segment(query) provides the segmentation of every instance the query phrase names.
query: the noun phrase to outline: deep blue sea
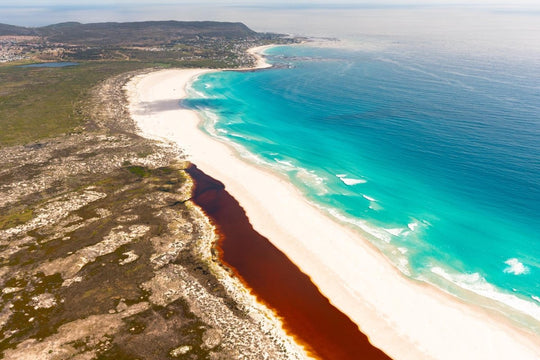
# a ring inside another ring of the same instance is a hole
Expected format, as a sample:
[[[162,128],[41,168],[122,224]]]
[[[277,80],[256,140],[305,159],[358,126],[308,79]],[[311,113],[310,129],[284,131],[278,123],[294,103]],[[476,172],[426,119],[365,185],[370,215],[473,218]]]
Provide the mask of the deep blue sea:
[[[192,86],[187,104],[199,110],[205,119],[203,126],[207,132],[234,144],[248,161],[254,161],[286,176],[315,204],[339,221],[356,229],[374,244],[407,276],[429,283],[462,298],[500,311],[540,332],[540,66],[526,61],[498,61],[494,59],[381,50],[363,50],[303,46],[274,47],[266,52],[269,60],[278,68],[252,72],[221,72],[202,75]]]

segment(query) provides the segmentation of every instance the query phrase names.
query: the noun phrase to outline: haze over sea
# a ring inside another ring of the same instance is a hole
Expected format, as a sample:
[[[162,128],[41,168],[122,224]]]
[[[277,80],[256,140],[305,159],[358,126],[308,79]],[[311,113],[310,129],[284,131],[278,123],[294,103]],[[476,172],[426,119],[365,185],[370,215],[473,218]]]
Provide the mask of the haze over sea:
[[[234,144],[245,158],[286,176],[316,205],[338,220],[356,229],[372,242],[406,275],[432,284],[463,299],[497,310],[540,333],[540,221],[540,64],[534,43],[527,49],[521,41],[510,41],[519,34],[519,29],[509,27],[497,43],[491,30],[485,32],[491,36],[482,41],[482,32],[462,33],[443,40],[436,35],[428,36],[358,34],[338,43],[271,48],[267,53],[269,61],[277,65],[277,69],[248,73],[226,72],[206,74],[193,84],[187,105],[198,108],[204,116],[206,131]],[[536,14],[494,13],[480,11],[478,19],[486,22],[474,26],[485,30],[498,23],[514,24],[516,15],[526,21],[539,20]],[[539,25],[528,28],[518,40],[540,36]],[[470,12],[454,13],[458,20]]]

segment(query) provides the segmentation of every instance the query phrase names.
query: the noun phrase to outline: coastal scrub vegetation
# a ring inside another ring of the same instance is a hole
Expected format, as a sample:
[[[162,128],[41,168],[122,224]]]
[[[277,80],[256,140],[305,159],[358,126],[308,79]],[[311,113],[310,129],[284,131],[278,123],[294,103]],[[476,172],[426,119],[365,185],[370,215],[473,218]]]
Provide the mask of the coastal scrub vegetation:
[[[123,73],[147,68],[192,67],[218,68],[227,67],[233,68],[253,65],[254,59],[245,52],[249,47],[270,43],[291,43],[299,40],[276,34],[257,33],[240,23],[166,21],[161,22],[108,23],[86,24],[71,22],[36,28],[29,28],[0,24],[0,120],[3,128],[0,134],[0,147],[26,143],[71,132],[81,131],[86,120],[81,109],[89,95],[89,91],[105,79]],[[42,68],[38,67],[20,67],[20,65],[38,62],[61,62],[78,61],[78,66]]]
[[[235,358],[239,352],[248,358],[290,359],[278,338],[269,336],[264,318],[247,317],[246,303],[230,290],[230,280],[215,258],[213,228],[191,202],[191,183],[180,150],[169,144],[159,144],[138,136],[127,106],[124,86],[134,74],[166,67],[234,67],[251,65],[255,60],[244,52],[249,47],[266,44],[274,35],[257,34],[241,24],[152,22],[121,24],[93,24],[65,23],[37,29],[0,25],[0,200],[0,359],[51,359],[80,357],[102,359]],[[58,67],[22,67],[18,65],[43,62],[76,61],[78,65]],[[271,42],[280,42],[278,35]]]

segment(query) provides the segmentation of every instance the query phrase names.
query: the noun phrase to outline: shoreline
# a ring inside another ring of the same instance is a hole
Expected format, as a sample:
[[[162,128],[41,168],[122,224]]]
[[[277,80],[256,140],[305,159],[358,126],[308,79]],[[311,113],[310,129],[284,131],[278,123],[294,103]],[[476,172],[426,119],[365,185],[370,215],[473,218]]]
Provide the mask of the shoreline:
[[[309,204],[292,185],[279,177],[245,162],[228,146],[210,137],[198,129],[199,117],[195,112],[177,107],[178,100],[185,95],[184,87],[193,78],[211,70],[198,69],[194,70],[165,70],[138,77],[130,82],[129,87],[132,115],[146,137],[173,141],[186,150],[195,164],[209,175],[220,180],[245,209],[254,228],[288,256],[304,272],[309,275],[318,288],[339,309],[349,316],[370,338],[372,342],[393,357],[403,359],[436,358],[446,359],[465,358],[497,358],[510,357],[524,359],[537,359],[540,349],[528,335],[478,309],[469,306],[433,288],[406,279],[394,269],[382,255],[351,230],[333,221]],[[424,312],[411,314],[420,304]],[[332,241],[339,236],[339,242]]]
[[[247,69],[239,69],[242,70],[253,70],[269,68],[273,66],[273,65],[267,62],[265,57],[261,54],[266,49],[274,47],[276,45],[264,45],[262,46],[254,47],[247,49],[247,53],[255,57],[256,61],[255,67]]]
[[[219,262],[228,268],[256,298],[258,302],[268,307],[282,323],[281,327],[309,354],[318,359],[349,360],[357,358],[360,353],[365,360],[391,360],[388,356],[370,343],[368,339],[348,317],[330,304],[308,277],[268,240],[254,230],[245,212],[236,199],[229,194],[222,183],[210,177],[192,164],[186,171],[192,179],[194,184],[192,200],[210,219],[219,235],[215,247],[219,256]]]

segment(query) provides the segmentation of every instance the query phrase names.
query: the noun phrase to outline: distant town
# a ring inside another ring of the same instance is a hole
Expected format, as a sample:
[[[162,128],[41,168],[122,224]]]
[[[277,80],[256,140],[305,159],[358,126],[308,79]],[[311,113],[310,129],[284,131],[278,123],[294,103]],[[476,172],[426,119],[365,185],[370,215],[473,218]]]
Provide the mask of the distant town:
[[[41,42],[39,37],[31,36],[11,36],[0,36],[0,62],[11,62],[25,59],[30,58],[32,53],[38,52],[41,46],[40,44]]]
[[[171,22],[114,23],[84,24],[74,22],[58,24],[37,28],[26,28],[0,24],[0,62],[35,61],[135,60],[150,61],[162,60],[175,62],[175,65],[188,66],[196,62],[205,61],[203,65],[213,67],[225,66],[236,67],[249,66],[253,64],[253,58],[244,51],[250,47],[267,43],[294,43],[302,40],[279,34],[257,33],[240,23],[198,22]]]

